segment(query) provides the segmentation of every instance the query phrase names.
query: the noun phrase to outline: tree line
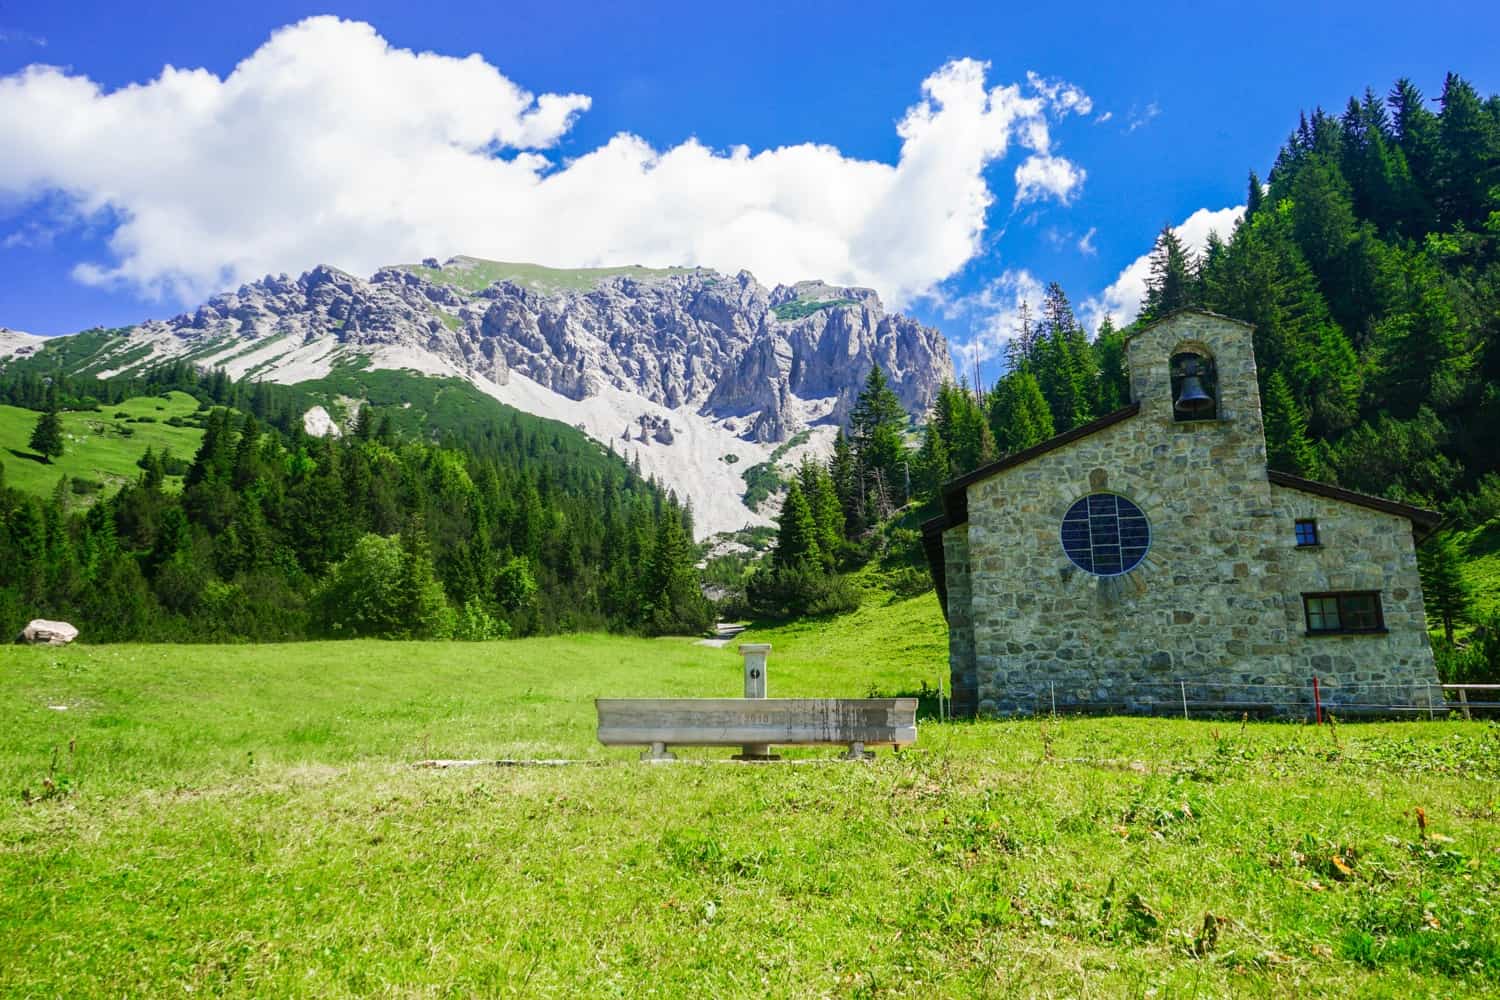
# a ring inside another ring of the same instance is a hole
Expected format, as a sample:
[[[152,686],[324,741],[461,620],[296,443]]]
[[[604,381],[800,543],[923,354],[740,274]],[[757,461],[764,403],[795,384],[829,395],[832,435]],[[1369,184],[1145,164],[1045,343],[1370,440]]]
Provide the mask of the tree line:
[[[254,414],[211,403],[212,396],[262,399],[266,412],[276,412],[278,387],[255,387],[216,376],[186,378],[180,369],[144,386],[187,385],[203,392],[202,443],[185,468],[173,469],[168,455],[146,453],[138,479],[82,511],[70,511],[66,479],[44,500],[0,485],[0,548],[10,556],[0,564],[0,621],[13,630],[32,616],[73,620],[90,640],[280,640],[344,636],[485,638],[587,629],[657,633],[703,631],[712,613],[698,586],[690,506],[579,435],[516,412],[435,442],[397,432],[390,414],[365,406],[344,438],[310,438],[296,421],[286,430],[266,425]],[[180,490],[168,477],[183,472]]]

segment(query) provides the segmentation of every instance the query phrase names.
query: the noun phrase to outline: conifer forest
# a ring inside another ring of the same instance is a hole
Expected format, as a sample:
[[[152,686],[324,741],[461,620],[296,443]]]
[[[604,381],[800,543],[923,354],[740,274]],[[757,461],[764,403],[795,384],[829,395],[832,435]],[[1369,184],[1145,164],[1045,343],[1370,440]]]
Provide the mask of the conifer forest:
[[[37,613],[77,621],[96,640],[259,640],[349,636],[484,638],[589,629],[658,633],[702,631],[718,613],[784,617],[842,611],[859,603],[845,575],[876,558],[906,564],[908,584],[920,578],[916,523],[933,512],[944,481],[1114,411],[1129,402],[1123,348],[1132,328],[1086,330],[1056,282],[1034,314],[1024,311],[1002,375],[993,385],[945,385],[930,414],[907,414],[878,367],[872,371],[829,461],[805,463],[786,483],[774,540],[759,558],[709,567],[725,594],[717,609],[702,593],[704,551],[693,540],[691,507],[572,429],[513,412],[434,433],[413,430],[399,410],[365,406],[352,432],[337,440],[304,434],[296,388],[238,381],[177,362],[138,380],[100,380],[15,367],[0,380],[0,401],[40,411],[34,447],[43,458],[58,447],[49,415],[101,406],[139,392],[187,391],[201,401],[202,444],[195,455],[147,455],[135,482],[86,506],[71,503],[64,482],[50,499],[0,489],[0,616],[9,628]],[[1320,109],[1301,115],[1265,176],[1248,173],[1244,218],[1195,254],[1166,226],[1156,239],[1138,325],[1189,306],[1252,322],[1271,467],[1442,511],[1450,528],[1472,527],[1500,516],[1500,100],[1451,74],[1434,103],[1402,79],[1383,96],[1369,89],[1336,114]]]

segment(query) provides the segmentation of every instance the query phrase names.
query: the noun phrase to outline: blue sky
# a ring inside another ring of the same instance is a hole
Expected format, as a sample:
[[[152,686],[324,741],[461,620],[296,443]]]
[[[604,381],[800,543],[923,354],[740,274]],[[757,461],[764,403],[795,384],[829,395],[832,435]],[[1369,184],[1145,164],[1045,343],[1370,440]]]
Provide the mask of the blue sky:
[[[313,257],[368,273],[370,263],[489,250],[548,263],[743,263],[767,281],[796,276],[865,281],[962,344],[978,338],[989,353],[1036,282],[1059,280],[1081,309],[1118,312],[1135,287],[1121,278],[1163,225],[1242,204],[1248,169],[1265,172],[1301,108],[1341,108],[1348,95],[1409,75],[1431,97],[1452,68],[1488,94],[1500,89],[1500,5],[1157,5],[850,4],[590,5],[285,4],[156,5],[121,16],[118,5],[0,3],[0,326],[48,334],[172,314],[258,270],[298,271]],[[924,99],[923,81],[935,82],[950,104],[927,94],[930,127],[907,147],[897,128]],[[272,34],[328,12],[370,28],[330,23]],[[1017,204],[1018,168],[1030,162],[1039,180]],[[207,71],[160,86],[164,66]],[[399,58],[406,51],[454,57],[434,63]],[[980,97],[983,105],[955,112],[959,92]],[[243,60],[260,53],[254,69],[225,82]],[[140,93],[112,102],[107,97],[135,84]]]

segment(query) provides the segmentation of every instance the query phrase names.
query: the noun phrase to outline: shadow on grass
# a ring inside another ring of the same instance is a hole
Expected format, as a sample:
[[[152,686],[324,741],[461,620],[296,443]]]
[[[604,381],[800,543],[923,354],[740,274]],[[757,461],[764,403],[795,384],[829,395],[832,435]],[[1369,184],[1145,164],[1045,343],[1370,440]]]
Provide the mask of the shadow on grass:
[[[47,465],[51,464],[45,456],[38,454],[26,452],[13,448],[7,448],[6,450],[15,457],[20,459],[33,461],[39,464]]]
[[[867,691],[867,698],[916,698],[918,702],[916,717],[918,721],[941,721],[939,706],[939,690],[923,682],[919,688],[914,690],[886,691],[874,686]]]

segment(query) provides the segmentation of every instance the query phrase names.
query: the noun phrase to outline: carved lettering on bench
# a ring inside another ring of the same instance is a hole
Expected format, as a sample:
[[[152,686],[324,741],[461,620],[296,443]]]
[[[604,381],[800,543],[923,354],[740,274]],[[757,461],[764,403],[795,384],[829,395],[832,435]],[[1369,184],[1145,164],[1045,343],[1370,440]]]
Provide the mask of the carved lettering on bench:
[[[731,746],[747,744],[786,745],[862,744],[903,746],[916,742],[916,698],[891,699],[600,699],[596,701],[599,721],[598,738],[605,745]]]

